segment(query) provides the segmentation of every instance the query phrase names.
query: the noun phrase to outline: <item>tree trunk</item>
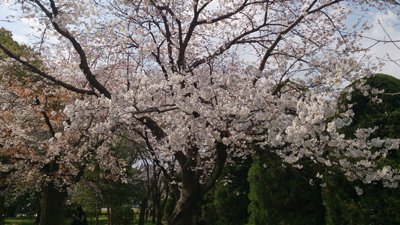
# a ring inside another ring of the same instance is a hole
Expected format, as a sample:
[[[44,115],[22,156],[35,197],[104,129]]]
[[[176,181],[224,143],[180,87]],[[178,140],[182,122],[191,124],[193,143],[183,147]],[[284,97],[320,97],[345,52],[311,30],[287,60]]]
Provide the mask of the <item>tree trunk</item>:
[[[115,224],[114,217],[115,208],[114,205],[114,193],[112,192],[111,191],[108,195],[108,207],[107,211],[108,221],[108,225],[113,225]]]
[[[99,201],[100,197],[98,191],[94,192],[96,193],[96,220],[95,225],[98,225],[99,223],[99,214],[101,214],[101,208],[99,204]],[[100,178],[99,175],[99,166],[97,163],[96,168],[96,173],[97,171],[96,178],[96,184],[99,189],[100,184],[99,186],[99,183]]]
[[[61,225],[63,217],[63,204],[65,199],[67,195],[66,192],[60,192],[56,189],[54,187],[52,183],[50,183],[44,190],[42,194],[41,203],[41,208],[40,225]]]
[[[5,224],[4,221],[4,215],[3,217],[4,213],[5,198],[4,196],[0,196],[0,225],[4,225]]]
[[[151,212],[152,216],[152,224],[156,224],[156,217],[157,205],[156,200],[157,202],[156,194],[157,196],[156,189],[157,191],[157,186],[153,188],[153,192],[152,197],[153,197],[152,199],[153,203]]]
[[[7,176],[7,173],[3,172],[0,172],[0,185],[1,183],[0,190],[1,190],[0,197],[0,225],[1,225],[5,224],[4,220],[5,220],[4,216],[5,198],[6,195],[5,194],[6,187],[4,183]],[[6,164],[8,163],[8,159],[9,157],[3,154],[0,154],[0,160],[2,164]],[[0,144],[0,148],[3,148],[3,145]]]
[[[100,209],[99,205],[97,201],[96,202],[95,217],[96,215],[95,225],[98,225],[99,221],[99,211],[101,211],[101,207]]]
[[[197,224],[196,211],[198,201],[202,198],[198,195],[194,194],[191,194],[186,196],[182,196],[177,203],[171,216],[168,220],[168,225],[195,225]]]
[[[110,207],[108,203],[107,210],[107,225],[110,225],[111,221],[110,216]]]
[[[110,221],[111,221],[110,225],[114,225],[114,207],[115,206],[111,205],[110,212]]]
[[[158,198],[159,202],[159,205],[157,211],[157,225],[162,225],[162,220],[164,212],[164,209],[169,197],[169,195],[170,187],[167,182],[165,182],[166,188],[165,193],[166,191],[165,199],[163,203],[162,204],[162,200],[161,195],[163,191],[162,190]]]
[[[140,212],[139,218],[138,225],[144,225],[145,218],[146,212],[146,208],[148,199],[146,198],[144,199],[143,199],[141,204],[140,205],[140,209],[139,214]]]
[[[225,164],[227,156],[227,148],[222,142],[216,142],[216,148],[217,152],[216,157],[215,166],[208,180],[204,184],[200,184],[200,179],[202,171],[197,171],[194,169],[198,164],[198,153],[199,149],[196,147],[187,151],[186,155],[182,152],[177,152],[175,156],[182,168],[182,188],[179,199],[171,216],[168,221],[168,225],[197,225],[196,210],[197,206],[203,195],[209,191],[214,186],[216,181],[221,174]],[[223,137],[224,133],[220,135]]]
[[[113,225],[114,223],[114,218],[113,220],[114,215],[112,214],[114,214],[113,199],[112,194],[109,194],[109,198],[107,210],[108,222],[107,224],[109,225]]]
[[[161,208],[160,207],[157,211],[157,220],[156,224],[158,225],[162,225],[163,212]]]
[[[201,195],[199,191],[192,191],[182,190],[181,196],[175,207],[173,212],[171,216],[168,221],[168,225],[195,225],[197,224],[196,217],[196,209],[198,201],[201,199]]]
[[[37,224],[41,223],[40,222],[41,212],[41,207],[39,202],[38,212],[34,223]]]

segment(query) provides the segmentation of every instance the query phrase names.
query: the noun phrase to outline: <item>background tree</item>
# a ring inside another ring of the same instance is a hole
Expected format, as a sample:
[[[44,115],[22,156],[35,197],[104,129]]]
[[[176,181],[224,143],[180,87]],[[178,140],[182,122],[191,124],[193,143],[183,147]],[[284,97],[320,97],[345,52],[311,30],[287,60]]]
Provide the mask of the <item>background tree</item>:
[[[63,160],[62,155],[58,155],[50,146],[52,141],[60,138],[57,133],[62,127],[63,117],[59,112],[64,106],[60,103],[70,98],[60,88],[49,89],[43,81],[35,74],[25,70],[19,65],[8,64],[3,68],[2,85],[2,92],[3,100],[0,123],[2,133],[3,155],[10,159],[7,167],[3,167],[5,172],[10,172],[7,181],[8,189],[13,191],[16,186],[21,194],[33,191],[38,191],[42,193],[41,206],[42,212],[50,212],[41,214],[41,220],[60,221],[63,203],[66,196],[64,188],[62,192],[63,180],[71,180],[69,165],[60,164]],[[11,39],[11,33],[2,30],[2,42],[7,46],[15,46],[14,54],[27,59],[32,66],[44,69],[38,54],[26,46],[20,45]],[[10,60],[3,51],[2,56],[4,61]]]
[[[321,190],[321,183],[315,179],[316,172],[315,165],[300,162],[301,169],[296,168],[291,165],[284,162],[276,154],[258,149],[256,154],[253,155],[254,161],[249,171],[249,177],[250,189],[249,198],[251,202],[248,209],[250,215],[248,224],[325,224],[325,210],[322,203]]]
[[[199,212],[199,216],[198,220],[200,224],[224,224],[228,225],[241,224],[246,224],[248,221],[248,206],[250,202],[247,196],[249,191],[249,184],[247,180],[247,175],[252,161],[250,157],[245,159],[240,158],[236,159],[237,161],[234,166],[226,166],[221,176],[212,190],[205,195],[200,205],[201,209]]]
[[[67,118],[61,112],[65,104],[74,100],[75,95],[69,95],[59,86],[50,86],[36,74],[26,70],[21,64],[8,63],[10,59],[2,50],[1,55],[3,65],[2,70],[2,105],[0,118],[2,151],[2,157],[8,157],[8,161],[2,169],[8,176],[3,182],[7,188],[4,192],[14,192],[15,188],[19,190],[18,194],[22,195],[29,192],[41,192],[41,224],[54,224],[63,219],[62,207],[67,194],[67,188],[77,182],[83,174],[91,155],[90,151],[80,152],[73,146],[79,145],[83,137],[72,134],[67,137],[61,134],[67,122]],[[26,59],[28,64],[38,70],[46,70],[39,55],[25,45],[20,45],[12,40],[10,32],[2,30],[1,36],[2,42],[7,48],[13,50],[14,56]],[[63,147],[53,148],[52,143],[56,141]]]
[[[0,223],[4,222],[2,216],[5,214],[15,215],[15,210],[19,204],[13,200],[22,198],[16,193],[10,193],[9,190],[13,190],[14,186],[10,185],[9,180],[14,178],[10,171],[14,165],[19,163],[18,161],[19,157],[14,156],[20,154],[20,148],[25,148],[24,144],[16,142],[14,143],[9,139],[14,139],[18,134],[18,128],[11,125],[11,123],[17,116],[22,114],[22,118],[28,114],[28,110],[25,106],[27,101],[32,105],[39,101],[35,92],[40,92],[42,87],[31,84],[37,81],[34,74],[26,70],[17,63],[8,63],[9,59],[3,51],[0,51],[0,63],[1,67],[0,74],[0,82],[1,80],[0,91],[1,94],[0,99],[1,103],[0,114],[0,141],[1,163],[7,166],[1,170],[1,199]],[[25,57],[31,60],[32,65],[39,66],[43,63],[38,58],[38,54],[26,45],[21,45],[13,40],[11,32],[3,28],[0,28],[0,42],[6,46],[21,57]],[[25,188],[30,186],[22,183],[22,187],[19,187],[20,195],[26,196],[31,194],[25,192]],[[6,202],[8,213],[4,213],[3,209]],[[24,120],[21,120],[17,126],[23,126]],[[6,201],[5,197],[9,197]]]
[[[69,190],[69,201],[74,205],[83,205],[87,216],[89,217],[96,216],[96,225],[98,222],[98,218],[101,207],[107,207],[108,224],[120,224],[119,218],[125,215],[126,207],[130,209],[129,217],[133,215],[131,208],[134,205],[139,203],[142,198],[144,191],[138,178],[142,172],[137,167],[138,160],[137,156],[138,154],[136,148],[128,141],[122,138],[111,147],[115,155],[119,158],[124,159],[125,163],[125,167],[121,168],[124,171],[125,175],[123,180],[118,179],[114,179],[113,174],[109,171],[100,170],[99,164],[93,163],[93,168],[86,169],[85,174],[76,186],[74,186],[72,190]],[[96,161],[95,156],[93,156],[91,160]],[[121,213],[118,215],[113,213]]]
[[[348,180],[335,171],[337,175],[331,176],[326,176],[327,187],[322,190],[325,205],[327,209],[327,224],[394,224],[399,223],[400,219],[395,210],[400,206],[400,196],[397,189],[385,188],[380,185],[377,185],[375,181],[369,181],[375,185],[365,184],[361,181],[348,182]],[[349,104],[353,104],[352,109],[355,113],[352,124],[341,132],[348,137],[353,137],[356,130],[362,128],[374,127],[377,129],[371,134],[370,138],[384,137],[385,138],[400,138],[400,128],[398,125],[400,121],[400,95],[397,94],[400,88],[400,80],[388,75],[382,74],[377,74],[357,81],[346,88],[347,90],[354,89],[350,94],[351,98],[346,98],[348,92],[344,92],[340,103],[344,108]],[[399,164],[398,149],[388,152],[388,158],[380,158],[374,166],[378,168],[381,168],[389,164],[398,169]],[[362,89],[358,89],[360,82],[365,82],[366,86]],[[362,194],[356,192],[355,187],[361,189]],[[385,93],[381,93],[384,89]]]

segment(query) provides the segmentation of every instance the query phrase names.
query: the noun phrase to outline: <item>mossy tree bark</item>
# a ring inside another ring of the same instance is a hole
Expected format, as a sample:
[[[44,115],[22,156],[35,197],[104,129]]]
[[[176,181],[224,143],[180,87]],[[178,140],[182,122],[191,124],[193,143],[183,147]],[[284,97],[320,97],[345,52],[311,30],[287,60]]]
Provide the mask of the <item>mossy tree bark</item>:
[[[61,192],[55,188],[53,184],[51,182],[44,190],[42,194],[41,203],[41,208],[40,225],[60,225],[62,224],[63,216],[63,204],[67,194],[66,192]]]

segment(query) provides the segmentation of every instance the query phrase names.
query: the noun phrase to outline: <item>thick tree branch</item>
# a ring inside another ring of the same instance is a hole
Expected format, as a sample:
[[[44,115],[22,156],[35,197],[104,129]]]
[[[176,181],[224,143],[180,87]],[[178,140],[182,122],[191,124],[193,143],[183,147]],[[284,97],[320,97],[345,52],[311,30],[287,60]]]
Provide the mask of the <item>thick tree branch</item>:
[[[216,150],[217,150],[215,166],[209,178],[206,183],[201,186],[201,194],[203,195],[209,191],[215,184],[216,181],[220,176],[224,168],[227,157],[227,146],[220,142],[216,142]]]
[[[53,138],[55,136],[55,132],[53,127],[50,121],[50,119],[46,112],[44,111],[41,112],[44,118],[46,123],[49,128],[49,130]]]
[[[146,116],[142,117],[137,119],[147,126],[152,132],[155,137],[160,140],[167,136],[165,132],[163,130],[155,121],[150,118]]]
[[[240,12],[247,6],[251,4],[247,4],[248,2],[248,0],[245,0],[242,5],[232,12],[225,14],[216,18],[212,19],[209,21],[205,20],[197,21],[198,24],[213,23],[221,21],[225,19],[227,19]]]
[[[47,74],[36,67],[32,65],[26,61],[22,60],[22,59],[11,52],[0,43],[0,48],[6,55],[22,64],[24,66],[30,71],[52,82],[56,85],[59,85],[67,89],[77,93],[83,94],[96,95],[96,93],[92,90],[88,90],[76,88],[76,87],[61,81],[60,81],[53,77]]]
[[[82,71],[85,75],[86,78],[92,86],[98,90],[102,95],[103,93],[105,97],[110,98],[111,98],[111,93],[101,84],[99,82],[92,73],[89,66],[87,59],[86,54],[82,47],[79,43],[68,31],[65,27],[61,28],[61,27],[54,19],[58,16],[58,12],[57,8],[52,0],[51,1],[52,13],[49,12],[40,1],[37,0],[33,1],[37,4],[46,15],[48,17],[56,31],[61,35],[69,40],[78,54],[80,58],[80,64],[79,66]]]

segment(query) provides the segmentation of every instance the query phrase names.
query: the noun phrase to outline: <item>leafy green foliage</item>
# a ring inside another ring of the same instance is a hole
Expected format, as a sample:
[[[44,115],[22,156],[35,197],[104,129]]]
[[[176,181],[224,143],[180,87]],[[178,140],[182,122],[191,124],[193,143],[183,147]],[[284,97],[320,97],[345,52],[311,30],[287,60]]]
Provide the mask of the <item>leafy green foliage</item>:
[[[174,195],[172,191],[170,191],[169,197],[165,205],[164,209],[163,220],[168,220],[168,218],[172,215],[176,202],[175,196]]]
[[[203,199],[201,220],[201,224],[235,225],[246,224],[248,220],[248,214],[247,209],[250,202],[247,196],[249,188],[249,184],[247,180],[247,176],[249,168],[252,162],[251,157],[242,162],[238,162],[236,166],[229,166],[225,167],[221,177],[214,187]]]
[[[201,204],[201,210],[199,210],[201,214],[197,216],[200,218],[197,220],[199,220],[198,224],[200,225],[217,224],[219,219],[216,208],[214,203],[215,191],[216,187],[214,187],[206,194],[205,194],[200,204]]]
[[[349,100],[345,97],[345,93],[342,94],[339,104],[346,108],[347,104],[353,104],[352,109],[355,114],[353,118],[353,123],[344,130],[341,131],[348,137],[354,137],[354,131],[358,128],[379,127],[371,136],[371,138],[380,137],[400,138],[400,126],[396,125],[400,123],[400,95],[391,95],[388,93],[398,93],[400,90],[400,80],[388,75],[382,74],[377,74],[366,79],[366,84],[373,88],[381,90],[385,90],[386,94],[373,94],[370,96],[364,96],[363,92],[357,89],[355,89],[351,95],[351,100]],[[374,103],[371,99],[371,97],[377,97],[383,100],[381,103]],[[361,81],[356,81],[356,83],[351,84],[349,87],[355,88],[356,84]]]
[[[29,217],[33,217],[39,210],[39,201],[40,197],[39,193],[34,192],[32,193],[27,193],[21,196],[20,196],[13,198],[7,198],[6,201],[4,210],[4,214],[8,217],[14,217],[17,215],[23,215]]]
[[[324,176],[328,186],[323,189],[324,204],[327,211],[326,219],[328,224],[400,224],[400,216],[396,213],[398,208],[400,208],[400,194],[398,190],[385,188],[380,184],[364,184],[360,181],[349,182],[347,179],[339,175],[340,171],[337,171],[337,175]],[[391,138],[400,138],[400,126],[398,126],[400,119],[400,95],[381,94],[369,96],[365,96],[362,91],[355,89],[351,96],[351,100],[346,99],[344,92],[339,103],[344,110],[347,104],[354,104],[352,108],[355,114],[352,125],[340,131],[350,138],[354,138],[354,132],[359,128],[378,127],[378,129],[372,134],[370,138],[380,137]],[[377,74],[366,79],[366,84],[373,88],[384,89],[386,93],[397,93],[400,89],[400,80],[388,75],[381,74]],[[390,164],[397,165],[400,163],[398,156],[399,150],[390,152],[387,158],[378,160],[377,166]],[[354,186],[360,187],[364,192],[361,196],[357,196]],[[375,103],[370,99],[377,96],[383,101],[380,103]],[[349,86],[354,88],[359,80]]]
[[[0,38],[2,45],[15,54],[15,55],[28,61],[30,64],[39,68],[43,66],[43,61],[39,59],[39,54],[34,52],[31,48],[30,49],[27,45],[21,44],[13,40],[11,32],[3,28],[0,28]],[[2,71],[0,74],[0,82],[2,79],[4,74],[13,75],[19,83],[20,86],[26,86],[28,81],[35,82],[39,81],[41,79],[32,73],[28,72],[23,66],[18,63],[14,62],[15,63],[11,63],[6,67],[3,66]],[[0,49],[0,61],[8,59],[8,56]]]
[[[249,225],[268,224],[274,225],[279,224],[324,224],[325,211],[322,204],[322,199],[320,193],[321,189],[318,184],[310,185],[310,179],[315,177],[314,169],[307,165],[301,170],[294,168],[290,165],[282,166],[282,159],[273,153],[259,148],[253,158],[254,161],[249,171],[248,179],[250,184],[250,189],[249,198],[251,202],[248,209],[250,214]]]
[[[217,224],[225,225],[246,224],[248,220],[248,214],[247,209],[250,202],[247,196],[249,188],[249,184],[246,178],[248,173],[248,171],[252,162],[251,158],[247,158],[243,164],[237,164],[240,166],[234,166],[226,167],[222,175],[222,178],[226,177],[228,180],[224,182],[222,181],[216,184],[215,195],[214,201],[215,207],[219,217],[219,223]]]
[[[129,207],[123,207],[119,206],[115,208],[114,215],[114,219],[115,225],[124,225],[128,224],[132,222],[134,218],[134,214],[133,210]]]
[[[327,212],[326,217],[327,224],[333,225],[364,224],[398,224],[400,220],[397,210],[400,205],[400,197],[397,189],[389,189],[385,188],[380,185],[364,184],[361,182],[350,182],[341,175],[330,176],[327,180],[327,187],[322,189],[322,193],[325,207]],[[361,196],[357,195],[354,186],[362,187],[363,193]]]

